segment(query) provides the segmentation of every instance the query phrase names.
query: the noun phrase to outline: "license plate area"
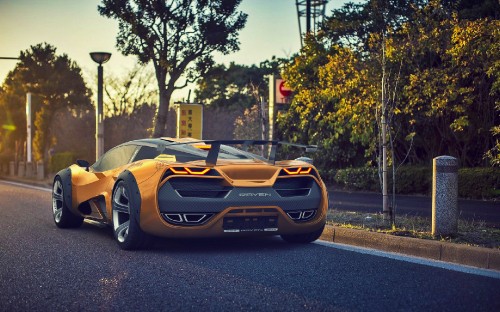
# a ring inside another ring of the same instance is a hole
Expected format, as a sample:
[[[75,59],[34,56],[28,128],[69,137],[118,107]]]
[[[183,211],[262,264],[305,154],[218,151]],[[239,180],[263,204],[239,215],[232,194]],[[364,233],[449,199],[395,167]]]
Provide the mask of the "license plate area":
[[[236,216],[234,217],[225,217],[223,220],[223,228],[224,232],[232,233],[243,232],[271,232],[278,231],[278,216]]]

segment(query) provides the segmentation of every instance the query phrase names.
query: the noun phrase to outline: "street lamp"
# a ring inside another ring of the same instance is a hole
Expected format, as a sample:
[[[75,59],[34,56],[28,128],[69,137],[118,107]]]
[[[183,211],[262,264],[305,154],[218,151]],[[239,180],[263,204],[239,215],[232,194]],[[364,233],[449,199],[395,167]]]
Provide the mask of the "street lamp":
[[[104,148],[104,140],[103,117],[103,69],[102,64],[106,63],[111,57],[111,53],[105,52],[91,52],[90,55],[93,61],[99,64],[98,67],[98,99],[96,111],[96,160],[103,154]]]

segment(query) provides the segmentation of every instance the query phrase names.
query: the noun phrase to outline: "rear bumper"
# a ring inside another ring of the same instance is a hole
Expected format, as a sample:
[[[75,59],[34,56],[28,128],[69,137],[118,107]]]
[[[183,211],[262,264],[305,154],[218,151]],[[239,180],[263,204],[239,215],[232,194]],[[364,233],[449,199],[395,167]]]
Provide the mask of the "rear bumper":
[[[257,208],[253,207],[237,206],[239,207],[229,207],[214,216],[207,222],[201,225],[193,226],[180,226],[169,223],[159,214],[154,218],[149,218],[146,220],[141,219],[141,228],[146,232],[155,236],[170,237],[218,237],[274,235],[308,233],[316,231],[323,227],[326,222],[326,209],[320,208],[317,212],[313,219],[305,222],[298,222],[294,221],[279,207],[274,206],[262,207]],[[228,227],[228,220],[237,219],[249,219],[250,224],[253,219],[260,219],[256,221],[256,226]],[[270,225],[275,223],[269,223],[262,226],[262,219],[276,219],[276,226]]]
[[[141,189],[157,189],[157,192],[148,192],[142,196],[140,219],[140,225],[143,231],[156,236],[167,237],[220,237],[274,235],[310,233],[319,230],[325,225],[328,205],[328,196],[323,183],[311,177],[314,183],[311,183],[308,191],[298,195],[282,191],[274,185],[273,187],[234,187],[226,189],[211,198],[196,196],[196,192],[200,186],[192,192],[179,192],[178,187],[169,183],[164,183],[158,187],[153,178],[141,185]],[[212,214],[209,218],[199,224],[176,224],[167,218],[166,214],[198,214],[200,213]],[[315,210],[313,215],[303,220],[293,220],[298,216],[295,212]]]

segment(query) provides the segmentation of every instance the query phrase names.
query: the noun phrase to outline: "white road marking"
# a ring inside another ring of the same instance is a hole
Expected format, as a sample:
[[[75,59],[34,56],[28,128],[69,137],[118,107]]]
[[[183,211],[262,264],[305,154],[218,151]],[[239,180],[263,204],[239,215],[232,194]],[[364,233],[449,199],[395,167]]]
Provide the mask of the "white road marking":
[[[0,183],[12,185],[22,187],[48,192],[52,192],[52,189],[48,188],[45,188],[31,185],[22,183],[0,180]]]
[[[498,279],[500,279],[500,271],[478,268],[470,266],[462,265],[441,261],[412,256],[396,253],[388,252],[372,249],[361,247],[342,244],[319,240],[318,240],[313,243],[324,246],[348,251],[388,258],[396,260],[445,269],[465,273],[483,276]]]

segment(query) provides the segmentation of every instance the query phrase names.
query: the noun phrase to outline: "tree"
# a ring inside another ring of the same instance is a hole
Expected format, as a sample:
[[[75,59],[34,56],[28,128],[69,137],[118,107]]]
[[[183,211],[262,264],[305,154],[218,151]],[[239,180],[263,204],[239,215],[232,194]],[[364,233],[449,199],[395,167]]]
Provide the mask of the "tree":
[[[86,86],[81,74],[81,70],[75,62],[71,61],[67,55],[57,55],[55,46],[45,43],[32,46],[26,50],[21,52],[16,67],[8,75],[3,85],[3,91],[0,97],[0,110],[5,112],[1,116],[1,123],[5,125],[2,135],[3,147],[14,150],[16,145],[21,146],[20,142],[25,141],[26,131],[26,117],[25,113],[26,93],[32,92],[32,113],[34,117],[34,155],[36,160],[43,159],[55,134],[50,133],[49,129],[55,112],[63,108],[72,107],[91,108],[91,92]]]
[[[487,164],[482,158],[487,150],[491,150],[487,157],[494,160],[495,154],[493,134],[498,133],[498,111],[494,111],[498,96],[498,64],[499,20],[471,15],[467,8],[466,0],[457,1],[457,6],[446,5],[444,0],[421,1],[407,0],[408,9],[398,10],[398,5],[391,7],[387,3],[398,3],[401,8],[404,1],[372,0],[360,5],[348,4],[339,11],[334,11],[319,35],[308,43],[301,52],[285,70],[284,75],[296,94],[290,110],[280,118],[284,124],[281,129],[287,138],[304,140],[321,137],[319,125],[334,132],[337,138],[328,145],[325,136],[315,143],[330,147],[332,152],[344,144],[344,140],[362,145],[367,152],[367,160],[371,160],[369,154],[377,151],[376,145],[382,125],[380,121],[382,112],[381,102],[382,94],[387,108],[385,116],[388,124],[387,138],[390,149],[389,162],[393,164],[408,162],[415,165],[428,164],[433,157],[444,154],[456,156],[464,166],[475,166]],[[364,100],[355,105],[346,106],[355,102],[358,96],[348,92],[351,83]],[[349,74],[349,66],[354,66],[357,72],[366,71],[356,82],[356,72]],[[344,164],[358,163],[348,152]],[[471,8],[484,7],[490,2],[485,0]],[[455,11],[452,7],[459,7],[462,11]]]
[[[424,163],[439,155],[451,155],[458,158],[462,166],[475,166],[484,165],[483,156],[495,143],[489,129],[498,123],[498,115],[495,111],[495,102],[498,97],[498,89],[494,88],[498,75],[499,49],[500,21],[491,19],[460,20],[457,13],[448,13],[439,1],[432,1],[428,6],[416,12],[414,21],[406,26],[401,32],[406,39],[397,43],[391,42],[389,48],[394,52],[389,57],[402,59],[406,68],[405,85],[401,99],[406,104],[401,111],[402,122],[412,125],[417,133],[414,152],[411,156],[412,163]]]
[[[235,128],[234,131],[234,138],[239,140],[244,139],[261,140],[260,122],[259,113],[259,109],[258,105],[254,105],[249,109],[245,109],[243,115],[237,117],[234,123]]]
[[[410,20],[416,8],[422,7],[427,1],[425,0],[370,0],[363,3],[357,3],[349,2],[340,8],[332,10],[331,15],[325,21],[319,36],[330,44],[337,44],[352,49],[353,51],[366,53],[379,48],[370,44],[371,35],[384,32],[388,29],[400,29],[402,25]]]
[[[173,92],[186,86],[188,82],[193,82],[209,68],[213,65],[212,52],[218,52],[225,54],[238,50],[239,44],[237,36],[239,31],[243,28],[246,22],[247,15],[236,10],[242,0],[171,0],[167,1],[145,0],[104,0],[98,8],[100,14],[109,18],[113,18],[119,21],[119,33],[117,37],[117,47],[125,55],[136,55],[141,63],[152,62],[155,70],[159,91],[159,106],[155,121],[153,136],[160,136],[165,133],[170,101]],[[176,85],[183,76],[184,84]]]
[[[285,61],[274,57],[270,60],[261,62],[259,66],[254,65],[250,66],[236,64],[232,61],[228,67],[223,64],[218,64],[213,67],[201,78],[197,82],[196,97],[196,101],[204,103],[212,107],[219,107],[250,108],[255,104],[260,102],[262,98],[267,98],[269,93],[267,75],[279,73],[279,66]]]
[[[154,72],[150,71],[147,67],[137,65],[122,77],[118,77],[108,76],[104,85],[104,92],[106,95],[104,102],[106,117],[129,115],[144,105],[155,105],[158,94],[158,90],[152,85],[154,78]]]
[[[363,146],[372,143],[372,134],[373,128],[370,124],[374,114],[373,104],[376,98],[376,94],[373,90],[372,76],[365,66],[352,50],[335,45],[327,48],[316,38],[308,36],[301,52],[284,70],[282,74],[289,87],[296,91],[289,109],[278,117],[277,125],[279,138],[287,141],[311,144],[317,144],[321,150],[315,157],[315,164],[325,169],[356,165],[363,165],[366,161]]]

